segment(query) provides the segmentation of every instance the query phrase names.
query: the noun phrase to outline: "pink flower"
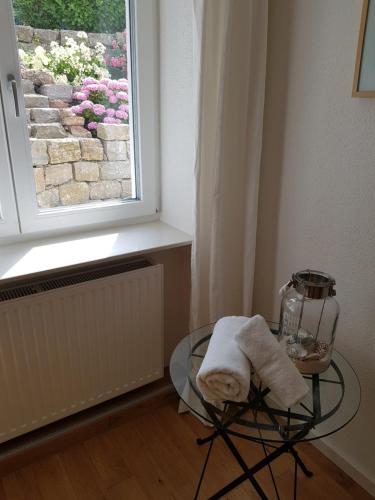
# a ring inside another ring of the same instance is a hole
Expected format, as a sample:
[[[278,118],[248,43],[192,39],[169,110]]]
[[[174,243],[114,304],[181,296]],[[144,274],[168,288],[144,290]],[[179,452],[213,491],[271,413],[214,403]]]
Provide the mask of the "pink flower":
[[[128,89],[128,82],[124,79],[118,81],[118,89],[123,91],[127,91]]]
[[[92,108],[93,111],[96,116],[99,116],[105,113],[106,109],[104,105],[100,104],[94,104]]]
[[[104,78],[100,80],[99,83],[102,84],[106,85],[106,87],[111,80],[108,78]]]
[[[73,99],[84,101],[87,97],[87,95],[83,92],[76,92],[74,93],[73,94]]]
[[[123,100],[127,101],[128,99],[128,94],[125,92],[121,91],[117,93],[117,97],[119,100]]]
[[[127,113],[121,110],[117,110],[115,114],[117,118],[119,118],[123,120],[126,119],[127,115]]]
[[[115,111],[113,108],[108,108],[106,111],[107,116],[112,117],[114,117],[116,112]]]
[[[108,88],[114,90],[116,90],[118,88],[118,84],[117,80],[111,80],[108,85]]]
[[[98,84],[98,91],[102,92],[106,92],[107,90],[107,86],[104,84]]]
[[[118,44],[116,40],[113,40],[112,43],[112,48],[114,49],[118,48]]]
[[[99,91],[99,84],[95,83],[96,84],[90,84],[86,86],[86,89],[90,91],[90,92],[92,91],[94,92]]]
[[[80,105],[75,105],[77,106],[73,106],[70,108],[73,113],[78,114],[82,112],[82,109]]]
[[[110,61],[110,65],[113,67],[120,67],[124,64],[125,60],[124,57],[111,57]]]
[[[114,94],[113,90],[107,89],[106,92],[106,96],[109,97]]]
[[[108,99],[111,104],[116,104],[118,100],[116,96],[114,95],[110,95]]]
[[[106,117],[103,119],[103,123],[115,124],[116,123],[116,119],[112,117]]]
[[[129,111],[129,105],[127,104],[122,104],[119,106],[119,110],[127,112]]]
[[[97,124],[98,126],[97,122],[92,122],[94,121],[90,122],[89,122],[87,126],[87,127],[89,130],[93,130],[97,129]]]
[[[80,106],[82,110],[87,109],[92,109],[94,105],[90,100],[84,100],[81,104]]]
[[[83,79],[83,85],[97,84],[98,82],[99,81],[91,77],[86,77],[88,78]]]
[[[115,119],[115,124],[121,124],[121,120],[119,119]]]

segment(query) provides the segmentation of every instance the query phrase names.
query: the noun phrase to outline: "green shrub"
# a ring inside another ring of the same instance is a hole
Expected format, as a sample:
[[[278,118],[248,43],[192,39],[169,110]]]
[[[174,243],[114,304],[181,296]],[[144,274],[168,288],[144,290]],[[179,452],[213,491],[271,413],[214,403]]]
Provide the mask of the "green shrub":
[[[13,5],[17,24],[29,25],[35,28],[80,30],[88,32],[101,32],[112,33],[124,31],[125,27],[125,0],[13,0]]]

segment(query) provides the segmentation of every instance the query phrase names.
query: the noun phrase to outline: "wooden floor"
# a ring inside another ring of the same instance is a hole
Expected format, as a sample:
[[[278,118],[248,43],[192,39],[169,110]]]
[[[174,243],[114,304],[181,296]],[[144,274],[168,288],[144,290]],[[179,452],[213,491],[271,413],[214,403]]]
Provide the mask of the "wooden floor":
[[[44,458],[3,477],[0,484],[0,500],[78,500],[105,499],[109,500],[180,499],[192,500],[208,445],[200,447],[195,444],[196,437],[206,435],[210,431],[190,415],[181,415],[176,414],[177,400],[171,397],[164,405],[147,414],[130,418],[124,415],[122,422],[117,418],[115,426],[87,440]],[[299,499],[304,500],[350,500],[371,500],[370,496],[347,476],[309,444],[299,446],[300,456],[314,472],[314,477],[310,479],[299,474]],[[219,439],[215,443],[208,467],[200,498],[206,498],[242,472],[224,445]],[[289,456],[284,456],[274,462],[274,472],[280,487],[281,499],[292,498],[293,463]],[[235,440],[249,464],[263,458],[261,446]],[[249,483],[244,483],[225,498],[233,500],[258,498]],[[256,476],[270,499],[276,499],[268,471],[264,469]]]

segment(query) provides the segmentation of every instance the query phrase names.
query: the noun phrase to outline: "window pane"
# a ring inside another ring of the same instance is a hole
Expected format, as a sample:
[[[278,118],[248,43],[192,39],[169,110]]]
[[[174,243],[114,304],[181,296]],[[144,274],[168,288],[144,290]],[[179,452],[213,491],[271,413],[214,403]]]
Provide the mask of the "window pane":
[[[76,206],[94,207],[118,204],[137,198],[135,176],[132,125],[132,111],[128,38],[124,0],[99,1],[93,0],[86,2],[71,0],[68,4],[59,0],[41,0],[35,10],[35,0],[13,0],[13,7],[19,53],[20,66],[32,160],[31,168],[35,181],[35,187],[29,186],[34,190],[38,207],[41,212]]]

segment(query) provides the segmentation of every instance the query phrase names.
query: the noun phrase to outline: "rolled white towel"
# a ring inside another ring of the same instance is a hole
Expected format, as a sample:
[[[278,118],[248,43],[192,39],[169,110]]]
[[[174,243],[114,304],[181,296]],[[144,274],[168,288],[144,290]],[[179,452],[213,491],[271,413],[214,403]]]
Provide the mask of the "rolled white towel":
[[[263,384],[271,390],[271,396],[273,395],[282,406],[289,408],[299,402],[308,393],[309,389],[304,379],[300,373],[270,330],[266,322],[262,316],[256,315],[246,321],[239,329],[235,336],[239,346],[249,359]]]
[[[235,339],[235,334],[249,318],[236,316],[222,318],[216,323],[207,351],[197,375],[196,380],[199,389],[205,400],[212,403],[229,400],[238,402],[247,400],[250,386],[250,362],[240,348]]]

